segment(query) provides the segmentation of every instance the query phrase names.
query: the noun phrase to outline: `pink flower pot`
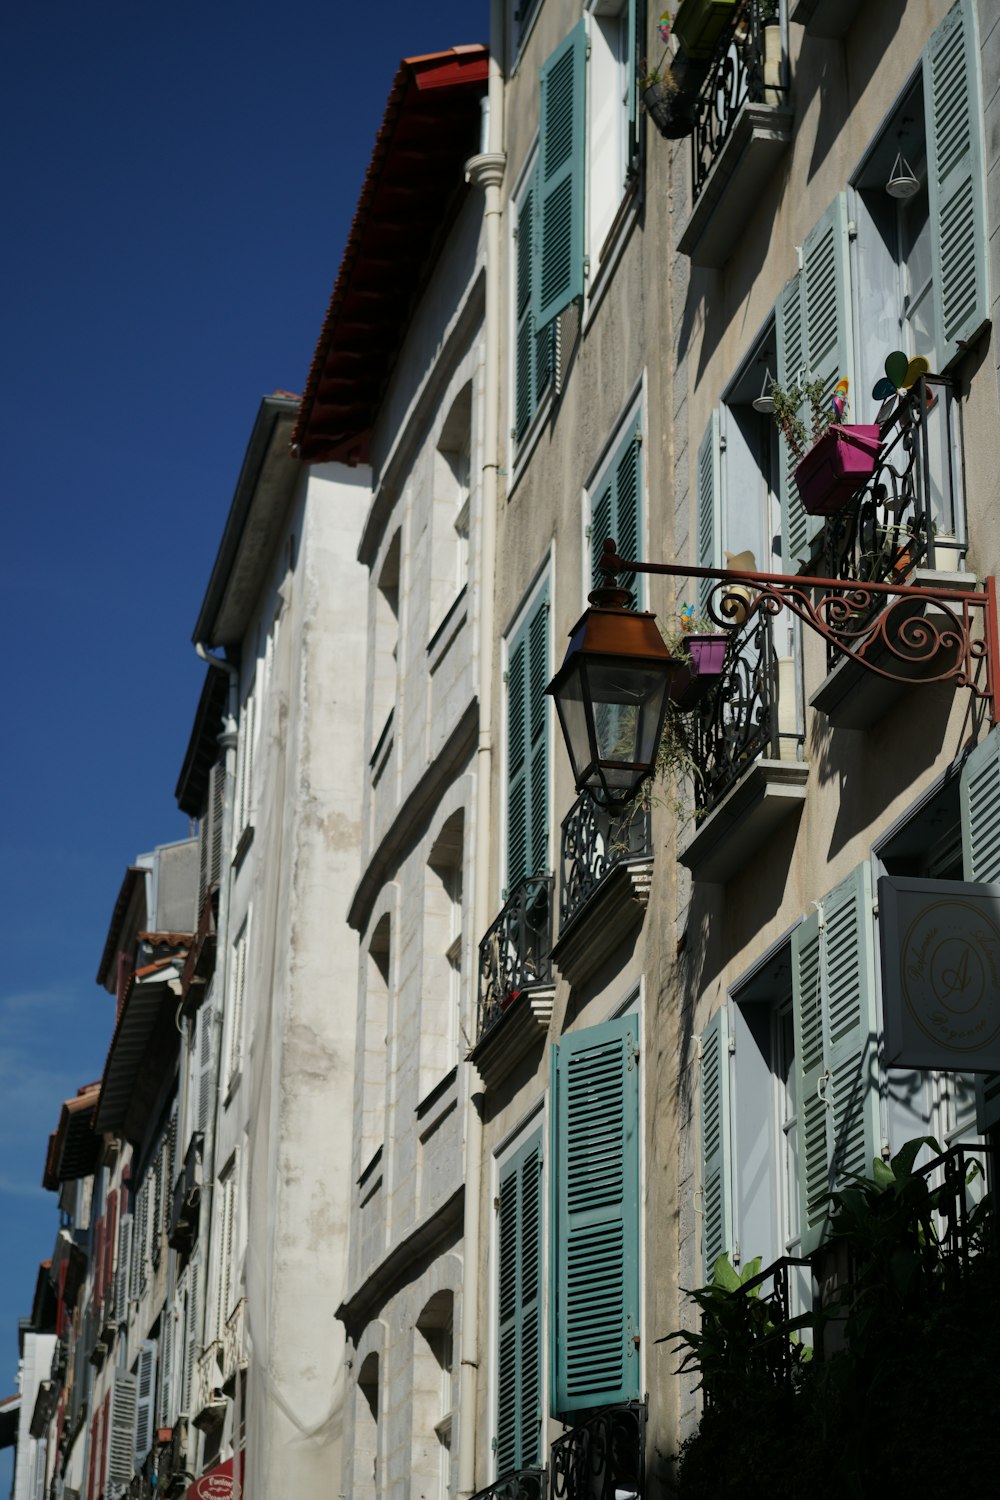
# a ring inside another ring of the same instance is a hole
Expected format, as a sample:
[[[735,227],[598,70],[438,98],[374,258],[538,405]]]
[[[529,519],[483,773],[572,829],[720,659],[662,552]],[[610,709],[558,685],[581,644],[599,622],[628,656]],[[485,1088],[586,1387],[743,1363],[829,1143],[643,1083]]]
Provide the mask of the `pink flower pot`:
[[[880,446],[880,431],[877,424],[834,424],[797,464],[794,473],[803,507],[810,515],[831,515],[841,510],[873,474]]]
[[[688,660],[673,676],[670,688],[670,698],[683,711],[692,708],[713,688],[722,672],[729,638],[724,634],[700,634],[694,633],[683,638]]]

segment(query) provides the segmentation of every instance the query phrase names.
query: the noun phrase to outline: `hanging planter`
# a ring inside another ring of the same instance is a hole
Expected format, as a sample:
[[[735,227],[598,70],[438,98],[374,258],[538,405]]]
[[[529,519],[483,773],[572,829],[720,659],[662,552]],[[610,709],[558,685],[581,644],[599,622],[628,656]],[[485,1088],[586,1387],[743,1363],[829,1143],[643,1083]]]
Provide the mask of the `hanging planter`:
[[[683,637],[683,646],[687,653],[687,663],[673,675],[669,691],[671,699],[677,707],[684,711],[694,708],[716,685],[723,672],[728,641],[728,635],[715,633],[689,633]]]
[[[641,94],[643,107],[661,136],[668,139],[679,139],[690,135],[694,132],[697,115],[697,96],[691,91],[680,88],[670,78],[660,78],[646,85]]]
[[[803,507],[809,515],[831,515],[841,510],[873,474],[880,446],[880,430],[877,424],[833,424],[796,465],[794,473]]]

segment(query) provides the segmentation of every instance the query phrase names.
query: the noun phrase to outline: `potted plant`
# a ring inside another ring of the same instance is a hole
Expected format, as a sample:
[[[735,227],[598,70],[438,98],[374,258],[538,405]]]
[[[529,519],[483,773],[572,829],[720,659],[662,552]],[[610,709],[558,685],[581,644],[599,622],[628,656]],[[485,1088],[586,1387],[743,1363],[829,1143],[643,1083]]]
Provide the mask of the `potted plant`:
[[[824,381],[815,380],[784,389],[775,382],[769,392],[774,402],[774,417],[796,461],[795,478],[803,508],[811,515],[831,515],[842,509],[873,473],[880,446],[879,424],[843,424],[838,419],[843,412],[844,398],[835,396],[830,405],[826,402]],[[809,432],[799,410],[807,403],[811,416],[811,428]],[[846,380],[837,387],[846,391]]]
[[[728,633],[720,632],[710,621],[695,616],[692,608],[684,604],[678,627],[663,636],[672,654],[686,660],[684,665],[674,673],[669,690],[670,699],[677,709],[685,713],[698,705],[715,686],[722,674],[729,640]]]
[[[692,134],[695,128],[697,116],[697,94],[684,84],[673,66],[665,68],[655,68],[649,72],[644,71],[639,81],[641,101],[644,109],[661,135],[668,139],[679,139]]]

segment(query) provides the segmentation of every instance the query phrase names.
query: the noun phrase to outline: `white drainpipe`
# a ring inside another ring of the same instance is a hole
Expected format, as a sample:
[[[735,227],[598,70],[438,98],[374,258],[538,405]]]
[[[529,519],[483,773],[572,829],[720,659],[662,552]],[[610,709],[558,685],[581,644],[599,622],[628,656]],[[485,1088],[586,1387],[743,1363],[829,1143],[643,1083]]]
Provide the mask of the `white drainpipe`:
[[[489,835],[491,825],[494,689],[494,588],[500,432],[500,338],[502,311],[501,187],[504,170],[504,79],[500,60],[504,55],[504,0],[491,0],[490,42],[485,149],[466,164],[467,180],[484,190],[485,269],[483,447],[480,526],[478,672],[479,726],[476,767],[476,803],[473,905],[475,946],[490,923],[490,876],[494,844]],[[463,1063],[465,1111],[465,1171],[462,1317],[460,1342],[458,1497],[468,1497],[476,1490],[476,1438],[478,1423],[480,1232],[482,1185],[482,1121],[474,1096],[482,1087],[474,1063]]]

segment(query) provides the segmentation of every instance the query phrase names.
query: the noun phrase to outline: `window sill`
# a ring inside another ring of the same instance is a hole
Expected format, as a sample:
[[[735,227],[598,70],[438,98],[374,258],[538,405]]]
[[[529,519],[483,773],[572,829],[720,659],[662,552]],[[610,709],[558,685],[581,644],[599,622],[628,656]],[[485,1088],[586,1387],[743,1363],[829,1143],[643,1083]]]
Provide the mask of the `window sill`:
[[[449,650],[455,638],[468,619],[467,603],[468,589],[467,583],[462,588],[450,606],[428,642],[426,650],[429,661],[429,670],[433,673]]]
[[[469,1054],[488,1087],[495,1087],[509,1075],[516,1064],[547,1036],[553,1010],[555,986],[548,984],[522,990],[518,997],[490,1028]]]
[[[694,266],[722,268],[736,247],[743,225],[751,218],[773,174],[777,161],[791,142],[794,114],[790,106],[744,102],[730,135],[714,161],[677,243],[678,253],[689,256]]]
[[[784,821],[800,812],[806,796],[809,766],[801,762],[762,758],[753,763],[696,830],[678,856],[679,862],[689,869],[694,880],[725,885],[742,870],[759,863],[760,847]]]
[[[841,658],[809,699],[809,706],[825,715],[832,728],[868,730],[886,716],[910,689],[907,682],[893,681],[869,671],[848,656]],[[935,657],[905,662],[881,640],[876,640],[869,654],[871,664],[904,673],[914,685],[933,679],[941,669]],[[947,588],[959,590],[976,588],[978,579],[971,573],[918,569],[908,581],[916,586]],[[893,607],[893,618],[901,628],[904,622],[923,616],[928,610],[927,601],[899,599]],[[955,688],[955,678],[938,686]],[[931,605],[929,613],[937,613]]]
[[[552,961],[566,980],[574,985],[586,979],[612,951],[620,945],[643,919],[649,899],[654,863],[652,857],[620,862],[612,867],[590,896],[574,913],[560,933],[552,952]]]
[[[860,0],[794,0],[789,9],[789,21],[793,24],[803,25],[808,36],[832,40],[842,38],[847,34],[860,8]]]
[[[383,1152],[383,1144],[380,1144],[375,1150],[361,1172],[356,1182],[358,1188],[363,1188],[381,1163]]]
[[[423,1118],[448,1091],[457,1079],[458,1068],[456,1063],[440,1080],[431,1087],[416,1106],[415,1113],[418,1120]]]

